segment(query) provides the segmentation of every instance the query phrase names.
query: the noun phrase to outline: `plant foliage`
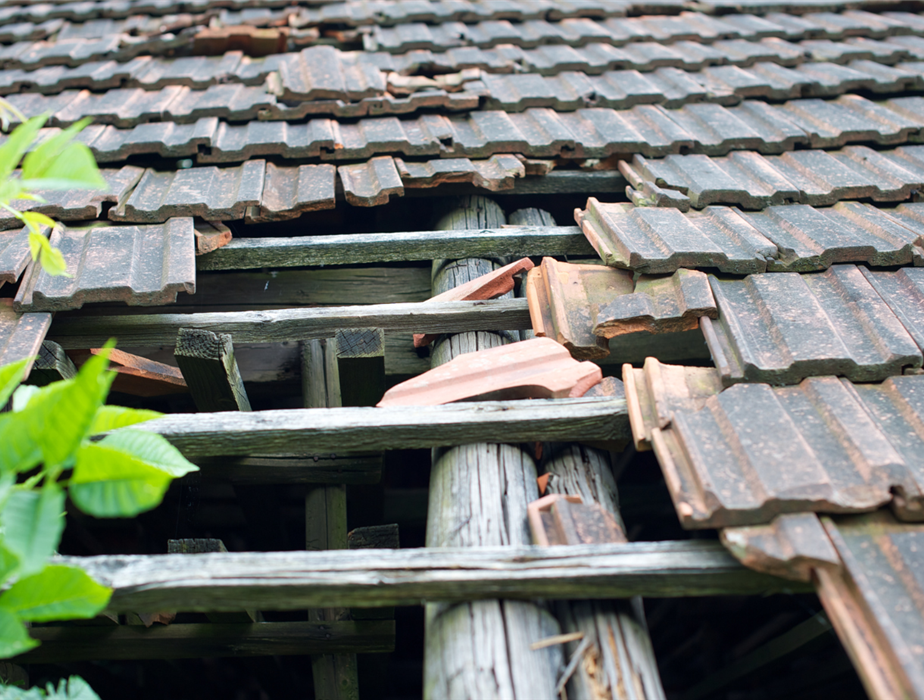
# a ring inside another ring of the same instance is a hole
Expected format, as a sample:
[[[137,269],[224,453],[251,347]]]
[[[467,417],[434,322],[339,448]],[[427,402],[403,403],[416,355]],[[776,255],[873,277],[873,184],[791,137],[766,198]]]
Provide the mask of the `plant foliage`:
[[[0,207],[19,219],[29,231],[29,243],[33,260],[38,260],[47,274],[58,275],[66,274],[66,265],[61,253],[50,244],[47,236],[58,224],[47,215],[34,211],[20,211],[21,203],[31,200],[41,203],[45,201],[37,192],[59,190],[104,190],[109,187],[102,177],[90,149],[84,144],[75,140],[78,133],[90,123],[90,119],[83,119],[71,126],[43,139],[41,131],[47,121],[49,113],[27,119],[8,102],[0,99],[0,124],[5,130],[12,117],[21,122],[0,146]]]
[[[161,436],[130,427],[161,415],[155,412],[103,405],[115,373],[106,370],[112,342],[85,363],[75,378],[39,388],[20,384],[30,359],[0,368],[0,407],[11,400],[12,411],[0,414],[0,587],[5,589],[0,595],[0,658],[15,656],[39,644],[28,635],[23,623],[93,617],[106,607],[112,592],[80,569],[56,563],[53,558],[63,532],[66,496],[83,512],[96,517],[130,517],[159,505],[171,481],[197,469]],[[47,697],[94,698],[93,692],[72,680],[64,686],[49,690]],[[22,699],[46,696],[22,694]]]

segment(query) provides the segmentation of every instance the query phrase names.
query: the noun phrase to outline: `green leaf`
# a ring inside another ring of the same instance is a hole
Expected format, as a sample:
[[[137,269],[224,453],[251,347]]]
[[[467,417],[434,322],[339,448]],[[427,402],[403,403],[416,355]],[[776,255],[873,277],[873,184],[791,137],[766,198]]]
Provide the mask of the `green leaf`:
[[[99,696],[95,693],[87,682],[78,676],[71,676],[68,680],[61,679],[56,690],[49,682],[47,689],[47,696],[48,700],[100,700]]]
[[[31,211],[21,212],[22,221],[24,221],[31,227],[29,228],[37,231],[39,226],[46,226],[53,229],[56,224],[55,221],[46,215],[39,212]]]
[[[187,460],[178,449],[173,446],[161,435],[140,430],[123,429],[117,431],[106,437],[98,443],[110,449],[116,449],[129,456],[133,457],[165,472],[176,479],[191,472],[198,471],[198,467]]]
[[[29,181],[62,179],[80,183],[91,184],[95,188],[100,181],[105,189],[107,184],[102,180],[93,157],[87,146],[74,140],[78,133],[90,123],[89,118],[84,118],[42,142],[23,159],[22,174],[24,182],[29,182],[26,189],[52,189],[46,185],[37,186]],[[77,184],[78,189],[86,188]]]
[[[151,420],[162,416],[163,414],[156,411],[141,409],[134,409],[115,406],[104,405],[97,410],[88,434],[93,435]]]
[[[9,399],[15,389],[23,379],[27,365],[35,359],[33,356],[20,361],[0,367],[0,407],[4,406]]]
[[[42,388],[31,385],[21,385],[14,391],[12,399],[12,412],[18,412],[24,409],[35,394],[40,392]]]
[[[34,117],[16,127],[0,147],[0,178],[8,178],[18,166],[21,159],[35,140],[50,115],[46,114]]]
[[[19,567],[19,558],[4,546],[0,543],[0,582],[6,581]]]
[[[96,582],[85,572],[79,568],[61,565],[49,565],[36,574],[20,579],[0,596],[0,608],[16,614],[23,620],[37,622],[92,618],[105,608],[111,596],[112,590]]]
[[[0,464],[11,461],[3,459],[5,446],[2,441],[8,436],[12,448],[26,440],[39,447],[46,468],[61,466],[72,456],[89,430],[97,410],[102,404],[114,377],[113,373],[105,372],[108,359],[108,348],[98,355],[94,355],[85,362],[75,379],[52,383],[35,394],[26,408],[12,416],[15,426],[0,425]],[[6,466],[21,470],[34,466],[34,462],[30,465]],[[22,447],[19,451],[20,458],[28,454]]]
[[[26,629],[20,620],[14,613],[4,610],[0,610],[0,658],[9,658],[25,652],[37,646],[39,642],[29,636]]]
[[[60,250],[52,246],[45,236],[30,225],[29,238],[30,249],[33,260],[38,259],[40,264],[45,272],[52,276],[57,276],[66,275],[67,271],[67,267],[63,255]]]
[[[31,436],[28,429],[28,420],[23,420],[21,412],[0,414],[0,474],[8,475],[17,472],[26,471],[37,465],[42,459],[41,447]]]
[[[0,522],[3,528],[3,545],[19,559],[21,575],[28,576],[41,570],[47,560],[57,549],[65,523],[64,515],[65,493],[57,484],[46,484],[41,490],[37,491],[18,488],[13,490],[0,513]]]
[[[171,475],[162,470],[120,450],[104,445],[105,440],[99,443],[83,445],[77,452],[75,468],[69,484],[69,492],[72,500],[82,511],[97,517],[130,517],[155,507],[160,503],[172,479]]]

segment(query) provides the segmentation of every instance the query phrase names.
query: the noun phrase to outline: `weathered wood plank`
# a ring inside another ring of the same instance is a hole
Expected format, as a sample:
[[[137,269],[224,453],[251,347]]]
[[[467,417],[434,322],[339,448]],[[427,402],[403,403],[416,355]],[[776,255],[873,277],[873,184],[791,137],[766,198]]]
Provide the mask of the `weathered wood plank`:
[[[496,258],[510,256],[597,256],[578,226],[549,227],[523,226],[505,228],[477,227],[469,229],[370,234],[311,236],[284,238],[235,238],[228,245],[197,259],[197,270],[222,270],[358,264],[464,258]]]
[[[305,501],[305,541],[307,550],[347,549],[347,511],[346,488],[343,484],[318,485],[308,491]],[[325,340],[309,340],[302,343],[302,377],[303,405],[307,408],[338,407],[342,405],[340,379],[337,356],[337,340],[332,338]],[[356,655],[323,653],[311,656],[314,696],[320,700],[359,700],[359,685]],[[319,621],[350,620],[349,609],[340,608],[313,608],[308,611],[308,620]]]
[[[431,303],[412,303],[234,312],[67,317],[52,323],[51,335],[64,349],[98,347],[114,336],[121,346],[168,345],[174,343],[180,328],[194,328],[231,334],[237,342],[277,342],[332,337],[340,328],[380,328],[385,330],[433,333],[449,333],[477,330],[519,329],[531,327],[526,299],[504,299],[498,300]]]
[[[260,552],[192,555],[111,555],[92,557],[60,557],[55,561],[82,568],[100,582],[115,589],[109,608],[114,611],[155,611],[169,608],[190,611],[234,611],[244,606],[270,610],[291,610],[331,606],[376,607],[418,605],[425,601],[455,602],[486,599],[589,599],[731,595],[751,595],[811,591],[811,586],[759,573],[744,567],[717,542],[687,541],[553,547],[513,546],[359,550]]]
[[[24,663],[61,663],[90,660],[179,659],[209,657],[303,655],[324,651],[358,653],[386,653],[394,650],[395,629],[393,620],[353,622],[277,622],[222,624],[172,624],[167,626],[155,625],[149,628],[140,625],[104,626],[58,626],[34,627],[29,630],[31,636],[41,641],[43,645],[16,659]]]
[[[203,481],[224,481],[242,485],[251,484],[371,484],[381,482],[382,455],[332,455],[328,452],[321,454],[239,457],[220,456],[197,457],[192,460],[200,467],[199,475]]]
[[[248,455],[253,453],[284,454],[299,451],[338,451],[346,447],[352,452],[429,448],[455,444],[532,442],[537,440],[574,441],[627,439],[630,434],[625,400],[590,398],[457,403],[439,406],[374,408],[364,407],[272,410],[248,413],[173,414],[132,427],[161,434],[188,456]]]

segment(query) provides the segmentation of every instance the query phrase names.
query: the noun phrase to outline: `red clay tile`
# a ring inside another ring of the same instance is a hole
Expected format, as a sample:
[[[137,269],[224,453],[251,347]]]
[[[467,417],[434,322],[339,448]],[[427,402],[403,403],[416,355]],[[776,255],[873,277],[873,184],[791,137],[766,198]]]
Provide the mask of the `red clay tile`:
[[[418,405],[436,405],[471,399],[496,400],[580,397],[590,388],[602,380],[602,371],[593,363],[575,361],[564,347],[550,339],[536,338],[529,340],[458,356],[449,362],[393,387],[385,395],[377,406]]]
[[[511,291],[514,285],[514,276],[522,272],[532,270],[534,265],[529,258],[523,258],[519,260],[451,289],[428,300],[430,302],[481,300],[493,299]],[[435,334],[414,334],[414,346],[419,348],[428,345],[439,336]]]

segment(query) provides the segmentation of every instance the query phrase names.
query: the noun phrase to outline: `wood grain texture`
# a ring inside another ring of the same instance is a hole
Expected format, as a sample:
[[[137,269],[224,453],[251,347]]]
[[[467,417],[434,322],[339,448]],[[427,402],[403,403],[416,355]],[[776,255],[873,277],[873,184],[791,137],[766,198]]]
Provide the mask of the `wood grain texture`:
[[[562,661],[559,647],[531,652],[530,643],[559,632],[557,623],[545,608],[530,602],[492,600],[451,605],[427,605],[425,621],[424,697],[432,700],[514,698],[531,699],[552,698],[557,670]],[[528,543],[526,504],[536,496],[536,469],[532,459],[516,446],[485,444],[485,432],[472,433],[483,442],[433,451],[432,459],[426,543],[428,547],[456,546],[477,547]],[[482,197],[469,197],[439,223],[437,228],[466,230],[505,225],[504,214],[495,203]],[[430,359],[434,368],[462,354],[496,346],[518,339],[508,334],[468,332],[437,340]],[[440,294],[489,272],[496,268],[492,260],[471,258],[460,260],[434,260],[433,295]]]
[[[568,643],[566,649],[569,656],[574,653],[583,640],[589,639],[591,643],[566,687],[568,697],[574,700],[595,700],[604,696],[620,700],[663,700],[665,696],[646,623],[641,598],[618,601],[595,601],[583,600],[561,601],[553,607],[564,632],[584,632],[582,640]],[[597,503],[616,516],[620,523],[617,486],[612,474],[608,454],[598,449],[576,445],[559,446],[546,466],[550,476],[547,490],[552,493],[580,496],[585,503]]]
[[[387,331],[447,333],[475,330],[516,329],[530,327],[528,308],[525,299],[500,299],[496,300],[432,303],[411,303],[315,308],[297,308],[274,310],[183,314],[167,314],[67,317],[53,323],[51,335],[64,349],[98,347],[111,337],[117,337],[121,346],[168,345],[174,343],[180,328],[194,328],[232,334],[236,342],[277,342],[332,337],[339,328],[381,328]]]
[[[643,594],[652,597],[747,595],[811,591],[810,585],[761,574],[743,566],[717,542],[692,540],[677,542],[653,542],[555,547],[503,546],[367,550],[302,551],[158,555],[109,555],[93,557],[58,557],[54,562],[81,567],[100,582],[114,589],[109,609],[121,612],[179,609],[186,611],[232,611],[251,606],[264,610],[299,610],[311,607],[381,607],[419,604],[423,601],[448,602],[500,599],[592,599],[625,598]]]
[[[220,334],[198,329],[180,328],[174,355],[198,410],[202,412],[239,411],[250,411],[251,407],[235,357],[231,334]]]
[[[416,449],[477,442],[502,443],[530,442],[545,439],[560,441],[606,440],[627,439],[630,435],[625,401],[605,398],[564,399],[458,403],[441,406],[379,408],[364,407],[273,410],[248,413],[172,414],[132,427],[163,435],[189,457],[226,455],[273,454],[328,451],[373,452],[391,449]]]
[[[91,660],[126,660],[285,655],[304,655],[323,650],[343,652],[380,653],[394,651],[394,621],[342,622],[266,622],[251,624],[187,624],[155,625],[149,628],[140,625],[102,626],[46,626],[30,628],[30,635],[42,642],[42,646],[17,658],[24,663],[61,663]]]
[[[199,475],[203,482],[225,481],[234,484],[363,484],[378,483],[381,479],[382,455],[333,455],[328,452],[315,454],[241,457],[218,456],[193,458],[200,469]]]
[[[598,257],[578,226],[521,226],[501,228],[502,224],[473,217],[468,222],[460,221],[466,228],[394,233],[311,236],[284,238],[235,238],[227,245],[196,260],[198,270],[226,270],[397,262],[445,259],[520,257],[544,255]]]

